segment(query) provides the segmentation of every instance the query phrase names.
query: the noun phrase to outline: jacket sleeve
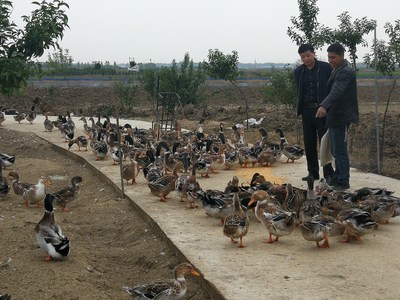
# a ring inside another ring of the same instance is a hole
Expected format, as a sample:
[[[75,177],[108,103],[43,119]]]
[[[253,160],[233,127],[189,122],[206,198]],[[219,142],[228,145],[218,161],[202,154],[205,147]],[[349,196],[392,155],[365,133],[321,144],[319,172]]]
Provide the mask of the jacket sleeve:
[[[332,86],[330,91],[326,98],[322,101],[320,105],[324,107],[327,111],[331,108],[334,103],[337,103],[344,94],[346,91],[349,85],[351,84],[353,75],[351,72],[340,72],[340,73],[336,75],[336,77],[335,81]]]

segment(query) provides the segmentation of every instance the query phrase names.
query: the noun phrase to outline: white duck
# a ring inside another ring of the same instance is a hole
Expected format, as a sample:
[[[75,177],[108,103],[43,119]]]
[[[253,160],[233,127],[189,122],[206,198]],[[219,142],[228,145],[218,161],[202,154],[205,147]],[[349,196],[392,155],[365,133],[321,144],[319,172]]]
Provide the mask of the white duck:
[[[250,118],[243,121],[243,125],[246,127],[247,127],[247,123],[250,128],[258,128],[260,126],[264,119],[264,117],[262,117],[258,120],[254,118]]]
[[[39,208],[41,205],[41,201],[45,198],[46,192],[46,184],[50,185],[49,184],[49,182],[45,177],[41,177],[36,185],[31,186],[28,188],[24,190],[23,194],[24,204],[26,208],[29,207],[29,204],[36,204]]]

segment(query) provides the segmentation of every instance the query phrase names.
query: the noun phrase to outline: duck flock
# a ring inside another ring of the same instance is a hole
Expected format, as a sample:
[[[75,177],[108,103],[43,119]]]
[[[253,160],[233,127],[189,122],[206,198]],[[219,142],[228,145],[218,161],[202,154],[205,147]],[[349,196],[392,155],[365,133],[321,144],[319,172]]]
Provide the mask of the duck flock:
[[[383,187],[365,187],[353,192],[335,191],[322,179],[316,184],[311,178],[307,182],[307,189],[297,188],[290,183],[282,184],[272,183],[260,173],[255,171],[249,183],[243,183],[235,176],[220,189],[203,189],[198,181],[199,177],[207,178],[219,175],[216,169],[250,168],[256,166],[269,167],[285,157],[287,162],[293,162],[303,156],[304,150],[297,145],[289,143],[281,129],[275,129],[281,140],[272,143],[268,137],[268,131],[259,124],[250,126],[258,129],[260,137],[253,145],[246,142],[244,124],[248,125],[248,120],[232,126],[230,137],[226,136],[224,124],[220,123],[217,133],[205,133],[203,119],[194,131],[183,130],[179,121],[171,131],[162,131],[157,123],[150,129],[134,128],[128,124],[119,127],[111,122],[109,116],[97,116],[97,122],[93,117],[87,118],[82,116],[76,125],[68,112],[53,121],[49,120],[46,110],[42,113],[46,116],[43,125],[46,132],[58,131],[68,144],[68,149],[83,151],[91,150],[96,160],[111,160],[114,165],[123,162],[122,176],[128,184],[135,185],[137,176],[142,172],[150,193],[163,202],[168,201],[168,196],[173,192],[182,201],[186,201],[189,208],[201,207],[210,216],[221,219],[222,233],[241,248],[245,246],[243,240],[250,226],[248,211],[253,210],[256,217],[265,227],[269,243],[278,242],[279,238],[288,236],[298,227],[305,240],[315,242],[318,248],[329,248],[329,237],[344,235],[342,242],[360,241],[363,234],[374,229],[400,214],[400,199]],[[47,259],[61,259],[68,256],[70,247],[69,241],[54,220],[53,202],[59,203],[64,211],[67,203],[76,197],[82,177],[76,176],[71,179],[71,185],[51,194],[46,193],[47,178],[40,178],[37,184],[21,182],[16,171],[9,172],[9,184],[4,171],[15,163],[15,156],[0,152],[0,196],[5,196],[12,188],[14,193],[23,197],[25,206],[44,204],[45,212],[35,229],[37,242],[47,255]],[[186,293],[185,274],[199,275],[190,264],[185,263],[174,270],[174,279],[163,283],[170,296]],[[160,286],[155,283],[133,288],[124,287],[128,293],[152,299],[157,288],[160,293]],[[31,124],[36,119],[33,106],[29,119],[15,116],[15,121],[19,123],[25,119]],[[85,135],[74,136],[78,125]],[[4,111],[0,117],[0,126],[6,117]],[[35,105],[43,104],[37,99]]]

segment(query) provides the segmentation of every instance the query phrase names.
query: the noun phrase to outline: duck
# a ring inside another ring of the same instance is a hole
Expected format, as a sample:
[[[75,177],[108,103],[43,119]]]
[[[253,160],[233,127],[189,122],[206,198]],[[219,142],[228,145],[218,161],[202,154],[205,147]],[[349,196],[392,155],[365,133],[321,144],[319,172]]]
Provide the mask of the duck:
[[[124,154],[121,148],[120,148],[116,146],[112,146],[114,147],[110,147],[110,151],[109,152],[111,157],[113,161],[113,165],[118,164],[119,164],[120,161],[124,159]]]
[[[8,167],[10,167],[15,163],[16,157],[15,155],[10,155],[6,153],[0,153],[0,162],[3,166],[5,170]]]
[[[148,182],[154,181],[164,175],[164,169],[165,167],[163,162],[160,158],[156,158],[152,150],[148,149],[150,150],[146,150],[146,154],[145,156],[138,159],[139,164],[143,170],[143,173],[146,180]]]
[[[278,151],[268,148],[264,149],[257,155],[257,163],[261,165],[262,166],[267,166],[265,167],[271,166],[276,163],[279,159],[280,158],[280,154]]]
[[[44,198],[46,194],[46,185],[50,184],[47,178],[43,177],[40,177],[36,185],[33,185],[26,189],[25,189],[23,193],[24,205],[27,209],[29,206],[29,204],[35,204],[39,207],[41,206],[41,202]]]
[[[73,140],[74,138],[74,134],[75,134],[73,129],[69,127],[67,123],[62,123],[60,126],[60,131],[62,135],[64,138],[65,142],[69,142]]]
[[[25,182],[20,182],[19,179],[19,175],[16,171],[13,171],[9,172],[8,176],[12,178],[12,183],[11,185],[13,190],[16,195],[20,195],[22,196],[25,189],[28,189],[34,185],[34,184],[29,183]]]
[[[179,170],[182,170],[183,168],[183,164],[179,157],[178,159],[173,153],[175,152],[166,151],[164,154],[164,159],[165,171],[168,172],[172,172],[174,168],[178,165],[179,165]]]
[[[256,204],[265,200],[267,200],[268,206],[263,207],[264,211],[266,211],[270,213],[275,213],[276,211],[283,210],[281,203],[278,202],[275,197],[270,195],[267,191],[263,190],[257,190],[253,192],[252,191],[248,207],[249,207],[254,204]]]
[[[224,169],[227,170],[229,170],[233,168],[237,163],[238,159],[238,155],[237,151],[228,144],[222,144],[220,148],[221,164],[224,165]]]
[[[192,169],[192,173],[191,175],[186,183],[186,189],[188,196],[187,194],[188,205],[190,209],[194,209],[194,208],[198,207],[193,200],[193,198],[189,197],[189,193],[197,191],[201,189],[200,185],[196,179],[196,170],[194,169]]]
[[[90,135],[92,131],[93,127],[88,126],[87,121],[85,116],[83,116],[78,120],[83,122],[83,130],[86,135],[90,136]],[[94,119],[92,118],[91,117],[92,123],[92,124],[94,123]]]
[[[394,214],[397,207],[397,201],[384,200],[380,200],[378,197],[378,199],[368,200],[364,201],[358,205],[358,207],[365,211],[369,212],[374,220],[377,224],[388,224],[390,219],[392,218]]]
[[[182,199],[188,199],[188,184],[190,176],[189,169],[190,162],[190,158],[188,153],[184,153],[183,156],[183,172],[178,178],[175,183],[175,191],[176,195],[180,197],[181,202],[185,201]]]
[[[42,218],[38,223],[35,228],[35,234],[37,242],[40,247],[47,255],[45,260],[49,261],[53,259],[64,259],[69,255],[70,251],[70,242],[68,238],[64,236],[60,227],[55,221],[53,206],[53,202],[56,198],[54,194],[46,194],[44,198],[44,204],[45,210],[44,214]]]
[[[173,171],[172,174],[166,174],[152,181],[148,181],[148,186],[150,189],[152,195],[160,197],[160,201],[162,202],[166,202],[167,197],[171,192],[175,190],[175,183],[178,178],[177,169],[178,171],[178,166],[176,166]]]
[[[21,120],[22,121],[26,118],[26,114],[21,112],[21,113],[16,114],[18,115],[13,116],[14,120],[20,124],[21,124]]]
[[[108,151],[108,147],[105,141],[103,141],[100,137],[100,136],[96,130],[93,130],[92,133],[90,141],[90,146],[92,150],[92,151],[95,155],[96,158],[95,159],[96,161],[104,159],[107,157]]]
[[[295,212],[297,217],[299,217],[300,210],[303,203],[306,201],[307,197],[307,191],[296,187],[293,187],[291,183],[288,183],[284,185],[286,188],[286,196],[283,202],[283,207],[288,211]]]
[[[79,192],[79,185],[82,181],[83,180],[81,176],[73,176],[71,179],[71,185],[63,188],[53,193],[56,199],[56,204],[60,205],[63,212],[65,212],[70,211],[66,208],[66,204],[69,203],[74,200],[77,196]]]
[[[254,173],[250,183],[250,185],[253,189],[258,190],[264,190],[268,192],[271,196],[274,196],[277,201],[281,204],[283,204],[287,196],[287,189],[285,185],[274,184],[266,180],[266,178],[262,175],[260,173],[256,172],[257,173]]]
[[[243,121],[243,125],[247,127],[248,124],[248,127],[253,128],[258,128],[262,123],[265,118],[264,117],[260,117],[258,120],[255,118],[250,118]]]
[[[280,147],[282,152],[287,158],[287,163],[288,163],[290,159],[292,163],[296,160],[300,159],[304,154],[304,149],[297,145],[293,145],[288,143],[282,130],[278,128],[276,130],[280,137]]]
[[[223,234],[231,239],[231,243],[237,243],[236,239],[240,238],[239,239],[239,243],[238,247],[243,248],[245,247],[243,243],[243,237],[247,235],[249,228],[249,224],[250,224],[248,215],[243,211],[241,203],[239,197],[238,193],[234,193],[233,196],[234,212],[226,217],[224,221],[223,228]]]
[[[48,119],[48,114],[46,111],[45,115],[45,119],[43,123],[45,130],[45,132],[52,132],[52,131],[54,128],[54,123]]]
[[[0,300],[11,300],[11,294],[0,294]]]
[[[68,149],[70,149],[75,143],[78,147],[78,151],[82,150],[81,149],[81,148],[85,148],[85,151],[87,151],[88,144],[89,144],[88,140],[85,136],[81,135],[76,138],[69,141],[68,144]]]
[[[328,214],[329,209],[326,204],[324,208],[321,207],[320,200],[321,195],[317,197],[314,190],[314,181],[312,177],[307,178],[307,189],[306,196],[305,200],[301,203],[299,211],[299,218],[300,222],[306,222],[311,220],[316,217],[319,217],[325,214]]]
[[[143,284],[134,287],[130,287],[124,286],[123,289],[130,295],[134,296],[139,299],[182,299],[186,295],[187,291],[187,283],[185,277],[185,275],[189,274],[195,276],[201,276],[194,268],[190,263],[184,262],[176,266],[173,271],[174,275],[174,279],[160,279],[151,283]]]
[[[209,174],[210,173],[218,174],[218,172],[213,169],[213,158],[211,153],[212,149],[212,145],[213,141],[209,138],[206,142],[206,147],[205,152],[200,153],[196,161],[195,159],[193,160],[197,162],[192,166],[194,167],[198,170],[196,171],[202,176],[200,177],[209,178]]]
[[[277,159],[279,159],[281,155],[281,153],[280,144],[275,143],[270,141],[268,131],[264,128],[259,128],[258,131],[260,138],[254,145],[254,146],[258,146],[264,149],[268,149],[272,150],[277,153]]]
[[[237,192],[239,189],[239,178],[237,176],[233,176],[232,178],[227,184],[224,190],[224,193],[230,193]]]
[[[301,231],[302,235],[305,240],[315,242],[318,248],[329,248],[329,230],[333,227],[333,223],[328,221],[324,219],[313,218],[313,219],[307,221],[300,224],[299,227]],[[323,244],[319,244],[322,240]]]
[[[68,128],[72,131],[74,131],[76,127],[76,126],[73,120],[72,120],[70,111],[67,111],[66,113],[67,117],[66,117]]]
[[[52,105],[38,97],[35,97],[33,101],[34,104],[38,106],[42,114],[49,113],[53,113],[54,115],[54,107]]]
[[[34,104],[31,108],[31,110],[26,116],[26,120],[32,125],[34,120],[36,119],[35,105]]]
[[[271,200],[268,194],[266,193],[266,199],[257,202],[255,210],[255,214],[257,218],[267,229],[269,233],[269,239],[265,242],[270,243],[277,242],[280,237],[290,235],[294,230],[296,223],[296,213],[283,210],[274,204],[271,205]],[[275,240],[271,237],[276,236]],[[258,191],[260,192],[264,192],[266,191]]]
[[[365,232],[373,229],[376,227],[376,223],[369,212],[364,211],[358,208],[348,208],[350,209],[345,209],[339,212],[336,219],[345,226],[345,233],[348,237],[344,240],[339,241],[345,243],[349,242],[352,240],[361,241],[361,235]]]
[[[223,224],[226,217],[234,212],[234,207],[232,199],[233,194],[227,194],[220,190],[210,189],[204,190],[200,188],[200,189],[193,191],[189,191],[188,194],[192,202],[196,203],[196,204],[204,209],[207,215],[213,217],[221,219],[221,224]]]
[[[136,178],[140,171],[139,166],[137,161],[138,151],[136,151],[133,157],[134,158],[130,158],[131,163],[122,166],[122,178],[125,179],[128,184],[130,179],[132,185],[136,183]]]
[[[10,187],[7,180],[3,175],[2,170],[3,170],[3,166],[0,162],[0,197],[5,197],[9,193]]]
[[[242,167],[247,168],[249,164],[251,164],[253,168],[258,162],[258,156],[261,152],[263,149],[260,147],[255,147],[257,148],[244,146],[238,149],[238,153],[239,163]]]

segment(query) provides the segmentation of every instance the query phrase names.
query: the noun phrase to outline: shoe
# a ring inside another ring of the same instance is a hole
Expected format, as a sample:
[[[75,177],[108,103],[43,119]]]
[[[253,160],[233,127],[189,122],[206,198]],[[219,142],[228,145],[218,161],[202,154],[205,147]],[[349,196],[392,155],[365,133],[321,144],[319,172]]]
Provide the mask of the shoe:
[[[335,180],[330,180],[332,181],[328,184],[332,187],[333,190],[337,190],[342,191],[350,188],[350,186],[348,182],[344,183],[340,183]]]
[[[345,185],[340,184],[336,186],[334,186],[332,187],[334,191],[342,191],[346,190],[350,188],[350,185],[348,184],[343,184]]]
[[[313,178],[314,182],[315,180],[319,180],[319,175],[314,176],[311,174],[306,175],[308,176],[302,177],[302,181],[307,181],[311,178]]]
[[[338,184],[335,178],[331,177],[325,177],[325,179],[328,185],[332,186],[336,184],[336,185]]]

